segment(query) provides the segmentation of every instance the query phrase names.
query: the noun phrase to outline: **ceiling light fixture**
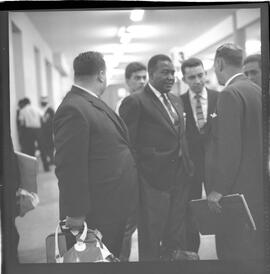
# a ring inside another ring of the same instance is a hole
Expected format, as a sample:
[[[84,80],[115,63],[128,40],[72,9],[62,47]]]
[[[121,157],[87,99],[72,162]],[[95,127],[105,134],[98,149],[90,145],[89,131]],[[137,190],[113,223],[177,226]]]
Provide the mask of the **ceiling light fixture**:
[[[117,33],[120,38],[126,31],[126,27],[125,26],[121,26],[118,31],[118,33]]]
[[[142,21],[144,14],[144,10],[140,9],[135,9],[137,10],[132,10],[130,16],[130,20],[131,20],[135,22],[137,22]]]

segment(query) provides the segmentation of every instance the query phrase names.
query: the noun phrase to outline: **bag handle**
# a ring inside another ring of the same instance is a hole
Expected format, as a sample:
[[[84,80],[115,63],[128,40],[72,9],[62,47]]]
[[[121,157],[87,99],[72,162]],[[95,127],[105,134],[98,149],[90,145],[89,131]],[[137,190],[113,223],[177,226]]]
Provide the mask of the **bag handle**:
[[[62,263],[63,261],[63,257],[60,256],[59,246],[58,241],[58,233],[60,230],[60,225],[61,221],[60,220],[56,228],[55,233],[55,259],[57,263]],[[84,228],[82,233],[77,241],[83,243],[85,240],[87,236],[88,227],[86,222],[84,222]]]
[[[58,243],[58,233],[60,229],[60,222],[59,222],[56,228],[55,235],[55,259],[56,263],[63,263],[63,257],[60,256],[59,248]]]

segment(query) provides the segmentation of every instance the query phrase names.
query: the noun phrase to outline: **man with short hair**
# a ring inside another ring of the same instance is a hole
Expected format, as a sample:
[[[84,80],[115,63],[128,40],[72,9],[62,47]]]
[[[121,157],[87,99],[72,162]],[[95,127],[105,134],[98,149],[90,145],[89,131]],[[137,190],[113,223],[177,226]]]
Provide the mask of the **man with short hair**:
[[[140,181],[140,195],[138,229],[139,255],[139,261],[168,260],[173,260],[182,255],[182,250],[185,250],[185,217],[187,205],[187,183],[186,176],[192,172],[192,164],[189,159],[186,142],[184,135],[185,130],[182,103],[180,98],[169,93],[173,87],[175,70],[171,60],[168,56],[161,54],[153,56],[149,61],[148,66],[149,81],[142,92],[132,94],[124,99],[119,110],[120,115],[124,120],[128,128],[132,147],[137,163]]]
[[[139,62],[132,62],[127,65],[127,66],[125,70],[125,79],[129,94],[142,91],[146,83],[147,74],[146,67],[145,65]],[[119,108],[123,100],[123,98],[121,98],[117,103],[115,110],[119,115]]]
[[[132,62],[127,65],[127,66],[125,70],[125,75],[126,83],[128,87],[129,91],[130,94],[142,91],[146,83],[146,78],[147,74],[146,67],[144,64],[137,62]],[[135,211],[130,217],[128,221],[123,242],[122,250],[121,251],[120,256],[120,260],[123,261],[129,261],[130,254],[131,250],[131,244],[132,236],[135,231],[137,227],[137,214]],[[116,109],[116,111],[119,115],[119,108],[124,98],[121,98],[117,104]]]
[[[261,59],[261,55],[259,54],[255,54],[247,56],[243,63],[243,71],[246,76],[253,82],[261,87],[262,82],[262,78]]]
[[[73,64],[74,72],[74,84],[63,100],[56,112],[54,120],[54,129],[56,154],[55,155],[56,175],[58,179],[60,204],[60,219],[66,219],[66,226],[72,229],[77,229],[82,227],[85,220],[89,228],[97,228],[102,234],[104,243],[113,254],[118,257],[121,249],[127,219],[137,206],[137,173],[134,160],[129,147],[128,131],[122,119],[100,99],[106,87],[106,66],[103,57],[100,53],[91,51],[79,54],[74,60]]]
[[[202,195],[202,185],[205,180],[205,147],[209,138],[210,130],[209,122],[210,116],[215,110],[218,96],[218,92],[205,87],[206,79],[206,73],[202,61],[197,58],[189,58],[182,63],[181,68],[183,80],[188,86],[187,92],[181,96],[184,106],[184,111],[186,114],[186,137],[189,148],[190,156],[194,164],[194,176],[190,178],[190,183],[189,200],[200,199]],[[195,224],[194,223],[192,214],[189,207],[189,212],[187,215],[187,250],[198,252],[200,244],[200,236]]]
[[[206,169],[206,187],[208,203],[211,210],[218,213],[222,210],[220,203],[220,199],[225,195],[239,193],[243,194],[246,200],[256,224],[257,230],[253,231],[251,227],[237,223],[227,223],[226,232],[221,232],[216,234],[216,245],[218,258],[226,260],[250,260],[263,258],[263,196],[262,139],[262,111],[261,90],[259,86],[252,83],[242,72],[243,50],[234,44],[228,43],[219,47],[216,51],[214,62],[215,71],[219,84],[225,86],[219,97],[217,104],[217,112],[212,116],[211,123],[211,141],[207,150]]]

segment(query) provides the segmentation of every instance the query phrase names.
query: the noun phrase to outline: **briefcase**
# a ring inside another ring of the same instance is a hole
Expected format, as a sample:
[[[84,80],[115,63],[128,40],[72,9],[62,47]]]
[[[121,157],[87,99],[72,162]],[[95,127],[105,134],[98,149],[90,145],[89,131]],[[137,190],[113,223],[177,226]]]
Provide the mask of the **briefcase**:
[[[46,254],[48,263],[70,263],[93,262],[120,262],[107,248],[102,242],[102,237],[101,233],[97,230],[92,230],[87,228],[87,224],[84,222],[84,227],[82,233],[78,233],[75,237],[69,230],[65,229],[60,232],[60,228],[63,223],[62,221],[57,225],[55,233],[49,235],[46,239]]]

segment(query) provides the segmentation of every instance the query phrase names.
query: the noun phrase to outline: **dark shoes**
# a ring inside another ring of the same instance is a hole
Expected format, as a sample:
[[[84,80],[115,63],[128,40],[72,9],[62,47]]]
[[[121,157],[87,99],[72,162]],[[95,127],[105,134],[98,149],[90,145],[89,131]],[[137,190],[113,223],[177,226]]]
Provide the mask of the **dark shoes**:
[[[161,260],[164,261],[174,261],[191,260],[200,260],[200,259],[197,253],[188,251],[186,251],[179,249],[175,249],[177,250],[174,250],[168,254],[168,253],[161,256]]]

